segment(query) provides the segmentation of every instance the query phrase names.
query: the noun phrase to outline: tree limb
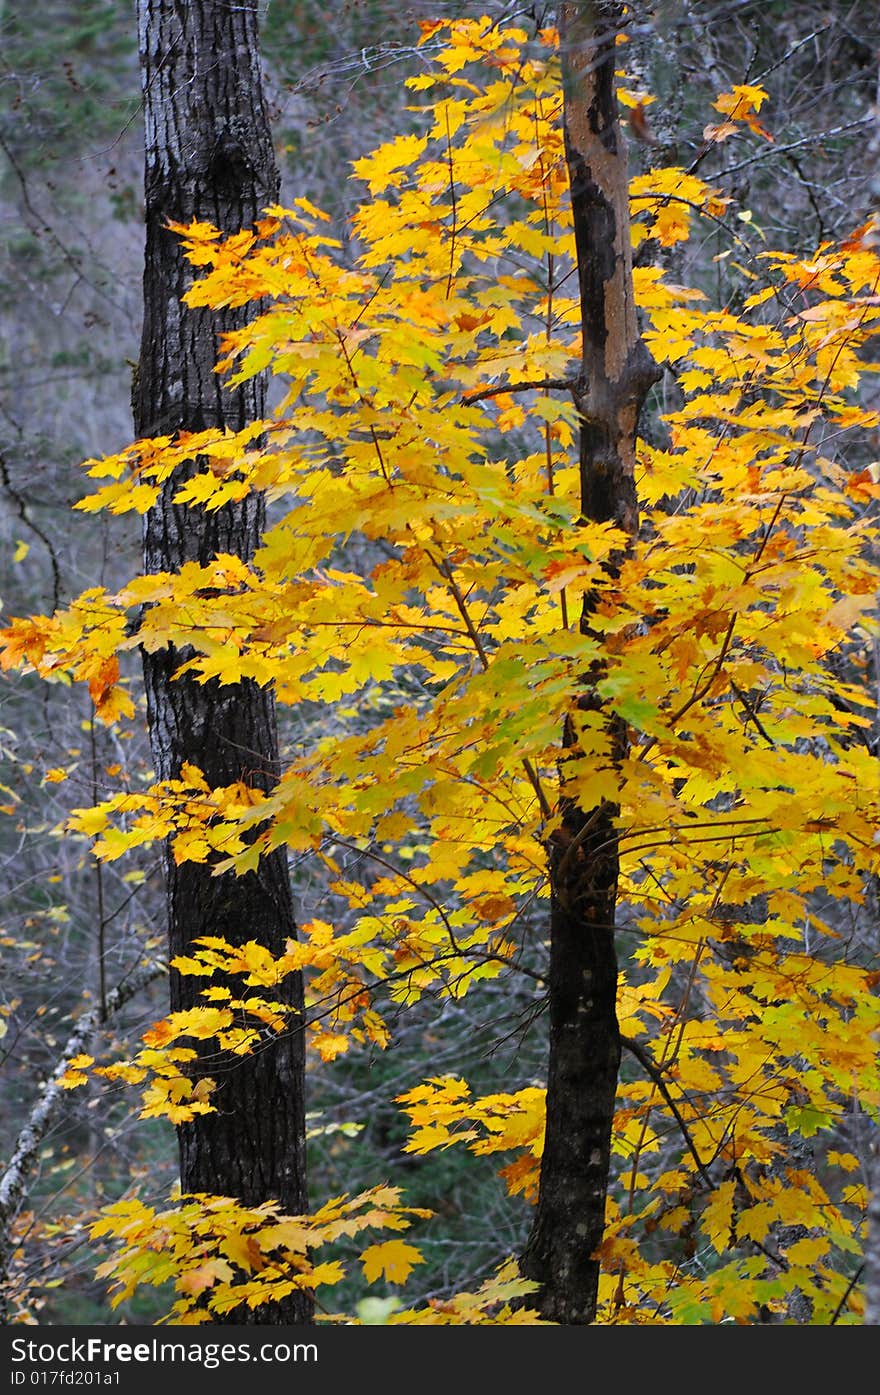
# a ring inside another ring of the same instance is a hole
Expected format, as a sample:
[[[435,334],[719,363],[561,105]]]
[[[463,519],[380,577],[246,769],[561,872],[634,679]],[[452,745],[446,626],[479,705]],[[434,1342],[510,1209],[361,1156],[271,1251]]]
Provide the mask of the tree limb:
[[[61,1081],[69,1067],[70,1061],[82,1052],[105,1022],[115,1015],[123,1006],[166,970],[165,963],[154,961],[143,965],[108,994],[104,1005],[96,1004],[82,1014],[67,1041],[54,1071],[43,1087],[27,1119],[19,1133],[11,1156],[0,1177],[0,1321],[5,1321],[5,1304],[2,1291],[8,1272],[11,1256],[10,1227],[27,1194],[29,1177],[37,1158],[40,1146],[50,1128],[65,1092]]]
[[[697,1167],[700,1176],[707,1186],[714,1188],[714,1183],[705,1164],[699,1155],[685,1122],[660,1071],[648,1054],[635,1040],[621,1035],[620,1044],[636,1057],[660,1092],[673,1115]]]

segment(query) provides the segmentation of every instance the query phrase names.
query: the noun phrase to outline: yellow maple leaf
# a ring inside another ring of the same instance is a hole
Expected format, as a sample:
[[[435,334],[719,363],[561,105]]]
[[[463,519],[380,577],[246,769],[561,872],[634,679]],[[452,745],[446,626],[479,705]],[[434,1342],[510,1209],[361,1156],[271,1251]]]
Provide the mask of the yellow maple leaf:
[[[146,1076],[146,1071],[141,1067],[121,1062],[105,1067],[96,1068],[95,1073],[111,1080],[119,1080],[132,1084],[142,1083]]]
[[[317,1265],[310,1271],[301,1277],[302,1286],[316,1287],[320,1285],[332,1285],[341,1281],[346,1276],[341,1264],[337,1261],[326,1261]]]
[[[260,1244],[265,1249],[281,1248],[303,1255],[314,1241],[313,1233],[305,1221],[297,1218],[289,1217],[277,1223],[263,1228],[259,1233]]]
[[[767,98],[767,92],[761,87],[742,84],[734,86],[731,92],[722,93],[713,104],[714,108],[719,111],[736,117],[743,118],[746,112],[759,110],[763,103]]]
[[[119,685],[115,685],[103,692],[100,701],[96,701],[96,714],[104,725],[112,725],[121,716],[128,718],[133,718],[135,714],[135,707],[128,693]]]
[[[830,1164],[840,1167],[847,1172],[855,1171],[860,1165],[858,1158],[851,1153],[842,1153],[835,1150],[830,1150],[827,1155],[827,1159]]]
[[[318,1029],[311,1039],[311,1043],[318,1052],[322,1060],[330,1061],[349,1050],[349,1039],[343,1034],[323,1031]]]
[[[491,923],[495,923],[514,913],[516,909],[516,904],[511,897],[503,894],[490,895],[474,902],[474,909],[481,918]]]
[[[59,1079],[59,1083],[63,1089],[68,1090],[74,1089],[88,1082],[88,1077],[83,1071],[94,1063],[94,1057],[86,1054],[81,1054],[71,1058],[64,1073]]]
[[[99,808],[85,808],[72,810],[68,822],[68,827],[73,831],[93,836],[107,828],[108,824],[108,816],[105,809]]]
[[[734,1180],[728,1180],[721,1183],[716,1189],[705,1208],[703,1215],[703,1225],[716,1251],[720,1253],[732,1243],[733,1206],[736,1184]]]
[[[354,162],[353,169],[356,176],[367,181],[371,194],[381,193],[390,183],[396,183],[401,181],[391,179],[391,172],[411,164],[427,147],[427,139],[416,135],[398,136],[398,137],[382,146],[372,156],[364,157]]]
[[[371,1283],[383,1275],[391,1283],[404,1283],[415,1264],[425,1262],[417,1248],[395,1239],[379,1244],[374,1244],[365,1249],[360,1256],[366,1280]]]
[[[195,1296],[214,1285],[219,1280],[230,1282],[234,1277],[234,1272],[228,1263],[220,1258],[207,1259],[195,1268],[188,1270],[178,1279],[176,1286],[179,1291]]]
[[[261,1248],[254,1236],[239,1233],[226,1236],[220,1243],[219,1248],[233,1263],[248,1273],[262,1269],[266,1262]]]
[[[817,1262],[827,1257],[830,1246],[829,1236],[819,1236],[814,1238],[806,1237],[796,1241],[785,1250],[785,1256],[789,1264],[809,1266],[815,1266]]]

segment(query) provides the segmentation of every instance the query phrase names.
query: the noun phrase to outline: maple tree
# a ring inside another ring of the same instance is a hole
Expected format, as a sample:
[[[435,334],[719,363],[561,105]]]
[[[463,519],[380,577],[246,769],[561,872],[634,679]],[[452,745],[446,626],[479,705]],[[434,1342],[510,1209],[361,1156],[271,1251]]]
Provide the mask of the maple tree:
[[[144,1087],[141,1111],[185,1127],[215,1110],[206,1049],[246,1059],[301,1027],[283,985],[303,972],[308,1041],[325,1062],[365,1045],[394,1048],[380,1003],[463,995],[486,978],[527,973],[555,992],[544,941],[560,927],[560,887],[576,875],[596,894],[583,919],[607,933],[619,905],[615,1008],[603,1031],[614,1056],[614,1115],[597,1119],[609,1149],[591,1185],[605,1212],[582,1252],[598,1291],[547,1298],[550,1275],[509,1261],[483,1289],[392,1314],[390,1322],[566,1321],[703,1323],[784,1317],[799,1294],[813,1322],[856,1321],[868,1198],[839,1134],[848,1110],[878,1114],[876,973],[858,935],[841,935],[839,918],[857,918],[876,868],[877,780],[865,670],[877,575],[869,551],[877,486],[872,469],[845,470],[836,443],[879,424],[857,395],[880,311],[880,262],[869,226],[804,258],[769,250],[749,269],[740,311],[670,281],[648,255],[727,219],[730,201],[696,174],[661,166],[630,181],[632,284],[646,346],[681,394],[635,448],[628,508],[593,509],[581,486],[598,416],[584,389],[597,383],[596,348],[585,335],[572,154],[597,156],[566,136],[556,30],[537,36],[484,19],[424,24],[423,39],[445,40],[411,84],[422,125],[354,164],[367,193],[352,220],[358,255],[349,259],[309,201],[265,208],[258,223],[229,237],[205,219],[174,226],[197,277],[184,297],[191,308],[261,310],[225,336],[219,372],[233,393],[267,370],[284,386],[277,412],[238,431],[222,426],[152,436],[87,467],[102,483],[79,507],[146,514],[164,494],[201,515],[265,494],[277,512],[252,558],[224,551],[140,576],[113,594],[95,586],[55,615],[12,619],[2,634],[4,668],[27,664],[49,680],[86,682],[102,721],[130,721],[136,713],[119,663],[130,650],[187,652],[177,671],[187,683],[271,687],[280,705],[331,704],[342,719],[266,788],[240,777],[220,784],[192,762],[73,814],[66,828],[105,861],[165,840],[174,865],[245,877],[280,850],[308,851],[325,863],[348,923],[313,920],[279,950],[247,934],[200,934],[173,967],[194,989],[127,1061],[71,1060],[67,1086],[95,1077]],[[122,1242],[103,1270],[124,1295],[140,1283],[175,1283],[175,1321],[220,1320],[341,1279],[336,1258],[313,1264],[311,1249],[419,1220],[393,1187],[300,1214],[200,1192],[162,1211],[131,1200],[109,1207],[94,1231]],[[542,1157],[558,1126],[549,1082],[477,1098],[460,1077],[433,1076],[398,1100],[413,1125],[406,1150],[417,1156],[454,1146],[501,1157],[508,1189],[541,1207]],[[720,94],[704,140],[771,139],[758,85]],[[390,1239],[360,1252],[364,1278],[405,1282],[419,1249]],[[340,849],[370,848],[381,875],[357,880],[341,873]],[[625,45],[617,45],[623,108],[646,100],[625,84]],[[627,403],[631,433],[650,373]],[[586,1218],[573,1211],[568,1245]]]
[[[613,770],[628,755],[628,725],[600,691],[609,669],[602,659],[602,635],[591,623],[601,601],[598,585],[584,589],[578,631],[598,647],[581,675],[584,691],[565,718],[560,774],[559,823],[549,838],[550,946],[547,978],[550,1026],[544,1141],[535,1220],[523,1258],[523,1271],[540,1285],[540,1311],[555,1322],[585,1323],[595,1316],[599,1268],[595,1254],[602,1239],[621,1040],[616,1017],[617,959],[614,938],[619,870],[618,802],[604,793],[587,803],[568,785],[568,769],[581,763],[597,737]],[[635,460],[639,415],[649,391],[662,374],[640,336],[633,284],[626,152],[615,93],[616,39],[623,21],[623,6],[603,1],[592,5],[562,5],[559,14],[564,145],[570,190],[581,325],[581,368],[572,392],[579,416],[579,490],[582,522],[616,527],[627,540],[605,560],[604,569],[613,580],[638,531]],[[585,751],[580,733],[589,727]]]

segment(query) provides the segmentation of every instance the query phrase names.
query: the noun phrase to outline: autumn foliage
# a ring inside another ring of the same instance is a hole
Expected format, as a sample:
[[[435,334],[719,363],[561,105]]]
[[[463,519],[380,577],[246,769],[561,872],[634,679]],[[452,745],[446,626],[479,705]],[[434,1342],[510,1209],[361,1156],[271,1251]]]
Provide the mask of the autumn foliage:
[[[184,461],[201,462],[177,492],[177,502],[209,511],[260,489],[269,499],[272,520],[252,565],[232,556],[85,592],[56,615],[11,619],[2,633],[3,668],[28,665],[49,681],[86,683],[103,722],[138,720],[125,655],[174,644],[199,682],[273,684],[280,705],[316,704],[334,715],[317,743],[297,753],[269,794],[244,784],[212,790],[196,767],[152,786],[126,779],[99,805],[74,811],[66,830],[107,861],[167,838],[176,858],[244,872],[279,845],[321,859],[348,912],[341,926],[314,919],[282,957],[208,937],[174,967],[204,980],[203,1007],[156,1021],[128,1061],[76,1060],[67,1085],[95,1077],[139,1087],[141,1112],[179,1122],[213,1107],[199,1042],[245,1054],[267,1033],[300,1029],[272,991],[291,970],[306,971],[308,1041],[325,1063],[364,1046],[395,1049],[378,997],[404,1008],[424,995],[463,997],[478,979],[542,972],[548,849],[559,832],[559,798],[620,806],[621,899],[619,1019],[625,1050],[618,1095],[598,1320],[604,1323],[749,1323],[803,1295],[816,1323],[857,1321],[866,1196],[839,1131],[847,1112],[879,1110],[876,975],[854,926],[876,873],[877,775],[865,672],[878,577],[869,549],[877,487],[872,470],[847,471],[839,443],[879,427],[857,395],[880,319],[880,260],[866,228],[806,259],[769,249],[740,271],[731,303],[714,305],[707,288],[675,285],[661,267],[665,251],[736,216],[728,199],[694,173],[658,167],[631,182],[634,277],[645,339],[666,380],[652,400],[638,454],[639,541],[623,556],[621,533],[579,517],[574,393],[581,352],[555,38],[473,20],[423,25],[431,61],[411,86],[417,128],[354,163],[362,195],[345,248],[308,201],[267,209],[258,227],[225,240],[206,223],[177,228],[193,268],[190,306],[265,305],[255,322],[225,339],[218,368],[231,389],[267,368],[283,388],[275,415],[246,431],[143,440],[86,467],[97,486],[78,508],[143,513]],[[121,1242],[102,1270],[122,1297],[139,1284],[175,1281],[174,1321],[197,1321],[301,1287],[333,1287],[344,1268],[312,1251],[366,1231],[413,1228],[414,1243],[384,1238],[359,1253],[363,1277],[403,1283],[418,1258],[417,1215],[379,1178],[374,1193],[316,1202],[312,1216],[295,1218],[203,1196],[155,1211],[134,1198],[109,1207],[93,1233]],[[532,1081],[480,1099],[462,1078],[435,1076],[400,1098],[415,1156],[455,1145],[497,1162],[510,1191],[533,1203],[541,1164],[544,1094]],[[499,1255],[499,1277],[478,1291],[395,1314],[404,1322],[529,1321],[528,1291],[512,1257]],[[768,140],[760,87],[720,94],[705,140]],[[601,658],[604,707],[627,723],[630,754],[616,761],[604,721],[577,706],[584,673]],[[372,853],[372,876],[352,881],[341,865],[351,846]],[[589,635],[577,626],[585,593],[593,598]],[[561,746],[566,720],[577,725],[575,756]]]

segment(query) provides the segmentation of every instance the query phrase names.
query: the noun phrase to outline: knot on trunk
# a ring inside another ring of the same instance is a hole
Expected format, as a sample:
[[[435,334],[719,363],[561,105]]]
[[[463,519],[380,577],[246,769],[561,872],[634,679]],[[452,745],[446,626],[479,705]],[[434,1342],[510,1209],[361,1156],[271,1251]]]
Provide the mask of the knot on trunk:
[[[643,339],[639,338],[628,354],[622,377],[621,385],[625,400],[640,409],[652,386],[663,378],[663,369],[656,361]]]

